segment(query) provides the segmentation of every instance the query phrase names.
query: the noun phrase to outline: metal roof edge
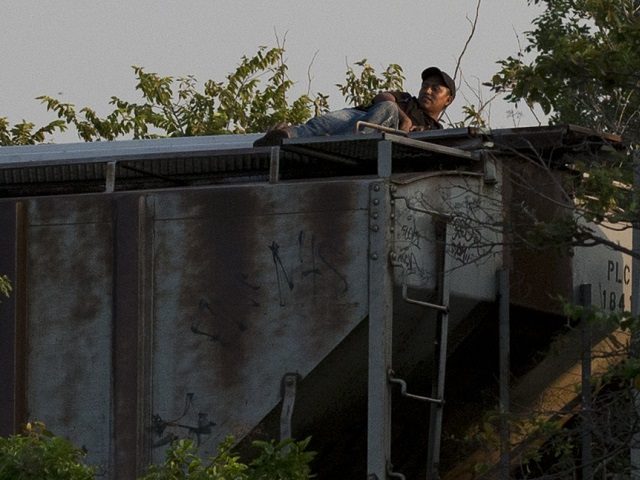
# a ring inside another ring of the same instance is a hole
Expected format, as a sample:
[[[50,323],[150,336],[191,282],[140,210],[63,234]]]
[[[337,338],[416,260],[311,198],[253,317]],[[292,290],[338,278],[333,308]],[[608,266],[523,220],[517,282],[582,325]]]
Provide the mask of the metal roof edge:
[[[25,146],[14,146],[0,147],[0,168],[19,168],[59,162],[72,163],[99,163],[103,162],[190,155],[199,156],[221,152],[235,153],[258,152],[265,151],[267,147],[253,148],[253,142],[263,134],[236,134],[209,136],[181,137],[137,140],[124,140],[81,143],[45,144]],[[465,138],[516,139],[520,137],[529,146],[534,137],[553,143],[561,142],[567,133],[587,137],[595,137],[619,146],[624,142],[620,136],[601,132],[575,125],[551,125],[495,129],[468,127],[409,133],[408,139],[441,142],[453,141]],[[372,134],[342,135],[285,140],[283,146],[296,145],[312,147],[316,144],[365,140],[378,140],[384,137],[379,133]]]
[[[63,160],[70,161],[94,160],[102,159],[106,161],[113,158],[142,157],[147,157],[159,154],[172,154],[206,152],[252,148],[254,139],[259,138],[260,134],[240,134],[234,135],[200,136],[134,140],[103,141],[80,143],[45,144],[22,146],[12,146],[0,147],[0,168],[5,164],[24,164]]]

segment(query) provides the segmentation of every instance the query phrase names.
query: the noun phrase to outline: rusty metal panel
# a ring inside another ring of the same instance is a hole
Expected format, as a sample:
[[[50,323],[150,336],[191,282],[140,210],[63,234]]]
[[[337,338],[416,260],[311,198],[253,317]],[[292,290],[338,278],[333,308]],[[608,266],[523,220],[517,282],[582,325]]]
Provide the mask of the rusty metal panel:
[[[176,436],[191,436],[199,441],[203,452],[212,454],[218,442],[231,433],[239,439],[251,430],[279,402],[281,379],[286,372],[296,372],[305,377],[367,314],[368,180],[209,188],[156,195],[153,238],[152,420],[151,430],[155,461],[160,458],[165,443]]]
[[[112,418],[111,407],[112,395],[111,378],[113,251],[109,202],[108,197],[82,197],[84,198],[40,199],[28,201],[28,255],[27,398],[28,418],[44,421],[51,430],[67,437],[75,444],[87,449],[89,462],[98,465],[100,471],[107,471],[110,465]]]
[[[509,158],[503,162],[505,198],[505,223],[511,225],[512,266],[510,278],[511,283],[510,287],[512,303],[518,305],[547,312],[561,314],[562,310],[560,303],[551,299],[559,297],[572,298],[571,259],[568,250],[560,251],[556,245],[547,245],[543,248],[531,248],[526,238],[526,232],[530,230],[533,221],[544,223],[552,223],[562,220],[563,216],[571,215],[573,207],[561,188],[564,173],[546,168],[532,162],[517,158]]]

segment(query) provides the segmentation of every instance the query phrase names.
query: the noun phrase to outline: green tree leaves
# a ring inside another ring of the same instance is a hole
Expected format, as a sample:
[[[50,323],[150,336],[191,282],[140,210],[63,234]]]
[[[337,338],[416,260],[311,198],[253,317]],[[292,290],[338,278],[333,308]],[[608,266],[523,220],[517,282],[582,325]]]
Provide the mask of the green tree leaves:
[[[143,67],[134,66],[133,70],[137,80],[136,89],[142,97],[142,102],[132,102],[113,96],[110,103],[115,109],[102,119],[93,109],[86,107],[77,112],[74,105],[46,96],[37,97],[65,123],[74,126],[83,141],[110,140],[131,135],[134,139],[258,132],[277,122],[301,123],[309,119],[314,100],[306,95],[300,96],[289,106],[288,95],[294,84],[287,75],[287,66],[283,59],[284,49],[260,47],[257,53],[251,57],[244,56],[235,71],[227,76],[225,82],[207,81],[199,91],[196,77],[190,76],[175,78],[145,71]]]
[[[588,126],[600,131],[623,134],[637,143],[640,138],[640,57],[637,53],[640,47],[640,6],[636,0],[529,0],[529,4],[544,4],[546,10],[534,20],[534,30],[525,33],[527,44],[521,53],[498,62],[502,69],[492,78],[493,89],[507,92],[507,99],[514,102],[524,100],[528,105],[539,104],[546,114],[551,114],[551,123],[570,123]],[[524,60],[533,54],[533,61]]]
[[[218,453],[215,457],[204,460],[199,457],[195,445],[189,440],[179,440],[173,443],[167,451],[164,463],[151,466],[148,474],[140,480],[298,480],[306,480],[311,478],[309,464],[315,455],[311,452],[306,451],[310,439],[298,442],[291,440],[287,440],[277,443],[273,441],[257,441],[252,444],[259,451],[255,459],[247,464],[242,462],[237,454],[233,452],[233,438],[229,437],[218,448]]]
[[[12,289],[10,280],[9,279],[6,275],[1,275],[0,273],[0,296],[9,297],[9,295]]]
[[[245,464],[233,450],[234,439],[230,437],[219,445],[216,457],[204,459],[199,456],[195,445],[191,440],[181,439],[176,441],[167,449],[164,463],[150,466],[148,472],[140,480],[307,480],[312,477],[309,465],[315,454],[306,450],[310,439],[301,441],[287,440],[280,442],[257,441],[253,443],[258,452],[253,461]],[[54,435],[40,422],[33,422],[26,425],[23,433],[5,438],[0,437],[0,480],[94,480],[96,472],[94,468],[83,463],[85,453],[66,440]]]
[[[591,149],[585,144],[584,153],[570,165],[577,174],[575,184],[566,191],[576,202],[576,212],[588,222],[605,222],[633,221],[638,210],[637,199],[629,185],[633,182],[631,153],[640,145],[640,27],[640,3],[636,0],[529,0],[529,4],[541,5],[545,10],[533,21],[534,29],[525,33],[527,43],[523,51],[499,62],[500,69],[493,78],[491,83],[493,90],[506,93],[508,101],[517,102],[524,101],[528,106],[539,105],[550,117],[550,123],[581,125],[602,132],[623,135],[631,147],[626,153]],[[577,224],[573,230],[567,229],[566,233],[573,243],[581,243],[585,233]]]
[[[81,463],[85,453],[75,447],[65,439],[55,436],[45,428],[43,423],[28,423],[23,433],[5,438],[0,438],[0,480],[93,480],[95,473],[94,469]]]
[[[353,67],[349,66],[346,73],[346,79],[344,84],[336,84],[348,104],[353,106],[366,105],[372,101],[376,94],[382,91],[388,91],[403,90],[404,77],[402,67],[396,64],[390,64],[380,76],[377,75],[374,68],[367,62],[366,58],[354,64],[362,69],[358,75]]]
[[[12,126],[9,123],[7,117],[0,117],[0,146],[19,145],[31,145],[44,142],[47,135],[51,135],[57,131],[62,132],[66,130],[67,126],[65,120],[55,120],[40,128],[36,128],[34,124],[25,120]]]
[[[319,93],[314,95],[303,94],[291,100],[291,93],[294,83],[289,77],[284,47],[269,48],[261,46],[254,56],[243,56],[235,70],[222,81],[208,80],[200,87],[196,78],[192,75],[176,78],[147,71],[141,66],[132,66],[136,79],[135,89],[142,100],[130,101],[114,96],[109,100],[113,110],[102,118],[91,106],[77,109],[75,105],[47,95],[37,97],[47,109],[59,118],[37,130],[34,124],[25,121],[10,127],[7,119],[0,117],[0,145],[25,145],[45,142],[46,136],[73,126],[82,141],[113,140],[120,138],[148,139],[153,138],[263,132],[276,123],[287,122],[293,124],[303,123],[312,116],[327,113],[329,96]],[[404,78],[400,65],[392,64],[379,74],[365,59],[354,65],[362,70],[358,73],[352,66],[348,67],[345,83],[337,85],[349,104],[356,105],[368,104],[379,91],[402,89]]]

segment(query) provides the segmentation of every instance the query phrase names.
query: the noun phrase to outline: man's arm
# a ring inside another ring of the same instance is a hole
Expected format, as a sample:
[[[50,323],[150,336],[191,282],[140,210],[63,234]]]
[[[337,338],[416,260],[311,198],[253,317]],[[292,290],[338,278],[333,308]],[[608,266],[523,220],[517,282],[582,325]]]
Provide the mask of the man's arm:
[[[380,103],[386,101],[394,102],[398,105],[399,121],[398,129],[408,132],[412,130],[413,124],[410,118],[406,114],[403,109],[403,105],[397,101],[396,97],[393,93],[389,92],[381,92],[374,97],[372,103],[375,104]]]

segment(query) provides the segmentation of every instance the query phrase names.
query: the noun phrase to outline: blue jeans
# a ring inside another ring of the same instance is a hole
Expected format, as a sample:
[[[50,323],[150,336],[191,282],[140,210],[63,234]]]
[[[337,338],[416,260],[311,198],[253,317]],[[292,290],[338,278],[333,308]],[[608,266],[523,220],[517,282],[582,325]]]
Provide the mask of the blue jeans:
[[[351,134],[355,133],[355,126],[357,121],[363,121],[391,128],[397,129],[399,121],[398,105],[394,102],[386,101],[375,104],[366,111],[351,108],[334,111],[311,119],[303,125],[291,127],[291,137],[308,137],[328,135]],[[374,130],[370,128],[364,128],[363,132],[368,133]]]

